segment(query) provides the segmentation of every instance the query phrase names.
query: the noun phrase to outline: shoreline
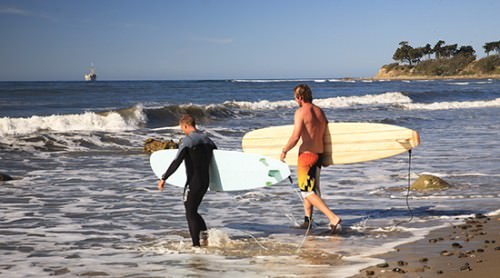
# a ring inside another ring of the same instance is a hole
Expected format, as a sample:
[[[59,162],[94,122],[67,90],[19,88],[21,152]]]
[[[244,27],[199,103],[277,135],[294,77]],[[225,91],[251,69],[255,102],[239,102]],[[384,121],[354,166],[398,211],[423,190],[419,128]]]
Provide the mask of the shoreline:
[[[404,76],[382,77],[373,77],[372,80],[378,80],[376,81],[385,80],[475,80],[496,79],[500,79],[500,75],[496,75],[492,76]]]
[[[393,251],[373,257],[385,260],[385,263],[377,264],[361,270],[350,278],[386,277],[495,277],[500,269],[500,226],[500,215],[484,216],[486,215],[478,214],[473,217],[469,217],[460,224],[450,226],[432,231],[422,239],[398,246]]]
[[[437,80],[500,80],[500,75],[491,75],[485,76],[487,75],[475,76],[415,76],[401,75],[399,76],[393,76],[389,77],[389,76],[380,77],[376,76],[372,77],[342,77],[337,79],[344,81],[419,81],[426,80],[430,81]]]
[[[429,75],[411,75],[397,74],[389,72],[385,72],[382,68],[375,76],[370,79],[375,80],[449,80],[447,79],[456,80],[473,80],[496,79],[500,79],[500,74],[482,74],[460,75],[449,75],[445,76]]]

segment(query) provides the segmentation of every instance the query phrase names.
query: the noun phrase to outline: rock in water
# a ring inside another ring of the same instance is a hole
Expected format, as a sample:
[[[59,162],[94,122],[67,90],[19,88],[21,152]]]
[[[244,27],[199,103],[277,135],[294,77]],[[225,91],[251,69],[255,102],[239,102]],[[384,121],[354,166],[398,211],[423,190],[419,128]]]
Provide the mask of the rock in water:
[[[8,181],[13,179],[12,177],[6,174],[2,173],[0,173],[0,181]]]
[[[442,190],[449,188],[450,186],[447,182],[440,178],[432,175],[423,174],[425,175],[420,175],[418,179],[411,185],[411,189],[414,190],[421,191]]]
[[[145,140],[144,147],[144,151],[148,153],[151,153],[155,151],[166,149],[177,149],[179,146],[179,144],[174,142],[173,140],[162,141],[151,138],[149,138]]]

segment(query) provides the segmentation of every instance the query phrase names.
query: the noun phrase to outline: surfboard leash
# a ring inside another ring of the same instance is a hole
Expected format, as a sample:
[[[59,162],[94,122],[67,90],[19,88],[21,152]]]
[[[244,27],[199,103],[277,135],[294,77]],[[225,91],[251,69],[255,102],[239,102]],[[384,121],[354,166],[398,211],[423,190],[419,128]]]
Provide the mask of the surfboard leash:
[[[410,213],[410,218],[407,223],[411,222],[414,217],[413,211],[410,206],[409,203],[409,195],[411,187],[411,167],[412,153],[412,149],[409,149],[408,152],[409,156],[408,161],[408,179],[406,199],[406,204],[408,209]]]
[[[267,251],[270,249],[264,246],[264,245],[260,243],[258,239],[250,233],[243,231],[243,233],[247,234],[249,236],[257,243],[259,247]]]
[[[302,240],[300,244],[297,246],[296,251],[297,252],[299,252],[306,240],[311,228],[314,221],[311,216],[309,221],[308,226],[306,230]],[[301,194],[295,189],[292,177],[291,178],[291,175],[288,177],[293,191],[296,192],[296,193],[301,201],[304,202],[304,200]],[[294,221],[297,223],[297,222],[295,219]]]
[[[409,197],[411,186],[411,167],[412,153],[412,149],[409,149],[408,152],[409,155],[408,160],[408,167],[407,186],[407,191],[405,199],[406,199],[406,204],[408,209],[410,213],[410,217],[409,220],[406,221],[406,223],[409,223],[413,220],[414,216],[413,211],[410,206],[409,203]],[[398,226],[403,223],[405,222],[403,221],[400,222],[395,225]]]

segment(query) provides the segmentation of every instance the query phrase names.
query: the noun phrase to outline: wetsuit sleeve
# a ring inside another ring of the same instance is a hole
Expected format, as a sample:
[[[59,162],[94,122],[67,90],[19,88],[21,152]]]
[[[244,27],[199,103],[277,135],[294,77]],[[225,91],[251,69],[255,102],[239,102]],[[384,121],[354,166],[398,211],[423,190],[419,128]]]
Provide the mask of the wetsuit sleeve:
[[[161,178],[162,180],[166,180],[177,170],[180,165],[184,160],[188,152],[188,145],[190,145],[186,142],[190,140],[186,137],[183,141],[183,142],[179,148],[179,150],[176,157],[172,162],[169,167],[166,171],[162,176]]]

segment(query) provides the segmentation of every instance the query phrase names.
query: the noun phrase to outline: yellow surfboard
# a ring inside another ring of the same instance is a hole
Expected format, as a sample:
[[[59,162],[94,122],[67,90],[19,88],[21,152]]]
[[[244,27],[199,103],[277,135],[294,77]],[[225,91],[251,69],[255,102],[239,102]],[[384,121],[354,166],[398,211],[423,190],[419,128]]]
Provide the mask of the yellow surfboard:
[[[375,123],[370,123],[340,122],[338,123],[330,123],[324,139],[325,147],[323,166],[339,164],[348,164],[368,161],[390,157],[408,151],[421,143],[417,132],[407,128],[394,125]],[[283,148],[287,142],[293,131],[293,125],[287,125],[264,128],[252,131],[244,135],[242,142],[242,147],[244,152],[252,153],[279,159]],[[289,165],[297,165],[298,150],[301,143],[300,140],[297,145],[287,153],[286,162]]]

